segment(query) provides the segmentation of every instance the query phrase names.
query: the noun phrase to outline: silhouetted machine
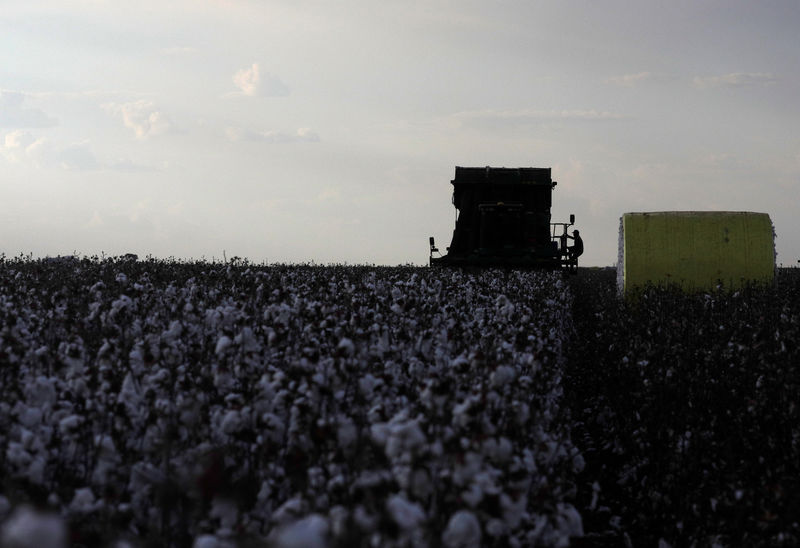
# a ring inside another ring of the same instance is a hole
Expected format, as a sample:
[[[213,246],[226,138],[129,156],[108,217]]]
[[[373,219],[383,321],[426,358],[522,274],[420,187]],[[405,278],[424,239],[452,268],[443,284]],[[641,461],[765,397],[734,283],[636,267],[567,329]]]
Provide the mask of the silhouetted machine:
[[[507,266],[575,270],[577,266],[577,258],[571,258],[567,248],[567,228],[574,224],[574,215],[570,215],[570,223],[551,223],[552,189],[558,184],[551,180],[551,168],[520,168],[456,167],[453,184],[453,203],[457,211],[455,230],[446,254],[442,256],[435,246],[434,237],[430,238],[430,266]]]

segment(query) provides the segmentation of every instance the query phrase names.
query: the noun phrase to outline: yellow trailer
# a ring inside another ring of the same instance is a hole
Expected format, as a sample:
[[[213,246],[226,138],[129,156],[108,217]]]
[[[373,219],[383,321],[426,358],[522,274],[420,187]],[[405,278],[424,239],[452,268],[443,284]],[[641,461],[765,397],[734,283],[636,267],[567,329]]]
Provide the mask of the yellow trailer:
[[[729,289],[735,289],[749,283],[773,283],[775,272],[774,228],[768,214],[751,212],[670,211],[626,213],[620,218],[619,253],[617,269],[618,287],[626,294],[649,283],[655,285],[674,285],[689,291],[712,290],[720,286]]]

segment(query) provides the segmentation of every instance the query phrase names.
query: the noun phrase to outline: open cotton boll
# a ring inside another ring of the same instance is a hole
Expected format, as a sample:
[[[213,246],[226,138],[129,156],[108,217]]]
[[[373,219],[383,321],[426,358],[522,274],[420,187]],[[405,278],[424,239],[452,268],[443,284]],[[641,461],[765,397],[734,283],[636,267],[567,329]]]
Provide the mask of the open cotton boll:
[[[355,346],[352,340],[348,338],[342,338],[337,346],[337,350],[341,351],[346,355],[352,355],[355,351]]]
[[[564,538],[577,537],[583,536],[584,532],[582,520],[580,513],[572,505],[567,503],[559,502],[557,505],[557,514],[556,518],[557,528],[562,534]]]
[[[232,533],[232,530],[238,519],[239,514],[235,502],[225,498],[218,498],[213,500],[209,516],[219,520],[220,527],[217,532],[218,535],[228,535]]]
[[[222,335],[218,340],[216,344],[215,351],[215,355],[220,355],[224,353],[231,345],[233,341],[228,336]]]
[[[328,546],[327,537],[329,530],[329,523],[326,517],[317,514],[311,514],[311,515],[282,527],[275,533],[272,545],[276,548],[325,548]]]
[[[197,537],[194,541],[192,547],[195,548],[234,548],[234,544],[219,538],[215,535],[205,534]]]
[[[4,548],[59,548],[67,546],[67,528],[62,518],[55,514],[47,513],[40,513],[27,506],[22,506],[17,509],[3,525],[0,535],[0,545]]]
[[[412,454],[424,446],[426,442],[426,438],[419,425],[417,419],[394,423],[394,419],[389,425],[389,434],[385,448],[386,455],[391,459],[396,459],[405,453]]]
[[[387,508],[392,518],[402,530],[408,530],[416,528],[426,518],[424,510],[418,504],[410,502],[402,495],[392,495],[387,502]]]
[[[490,377],[490,382],[493,388],[499,388],[513,381],[516,376],[516,372],[513,367],[502,365],[493,371]]]
[[[89,513],[95,510],[97,507],[95,495],[89,487],[76,489],[74,496],[69,506],[69,511],[77,513]]]
[[[481,545],[481,536],[482,536],[480,523],[476,517],[472,512],[465,510],[460,510],[451,517],[442,535],[442,544],[448,548],[479,548]]]

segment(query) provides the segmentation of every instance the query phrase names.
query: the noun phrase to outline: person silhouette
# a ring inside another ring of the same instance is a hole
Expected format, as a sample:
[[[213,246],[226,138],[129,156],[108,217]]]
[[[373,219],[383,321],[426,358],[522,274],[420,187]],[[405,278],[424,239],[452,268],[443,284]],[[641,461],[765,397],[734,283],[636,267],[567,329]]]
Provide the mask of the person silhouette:
[[[575,260],[582,254],[584,250],[584,246],[579,230],[575,229],[573,232],[573,235],[567,235],[567,238],[574,240],[574,245],[567,248],[569,260]]]

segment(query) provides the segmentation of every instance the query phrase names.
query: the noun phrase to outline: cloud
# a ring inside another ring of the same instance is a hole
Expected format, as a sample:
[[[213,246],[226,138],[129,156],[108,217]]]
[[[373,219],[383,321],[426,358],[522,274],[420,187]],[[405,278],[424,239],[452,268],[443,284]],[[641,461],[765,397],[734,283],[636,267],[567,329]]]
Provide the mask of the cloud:
[[[26,94],[14,91],[4,90],[0,92],[0,127],[17,128],[42,128],[54,126],[58,124],[58,120],[49,116],[39,109],[24,106]]]
[[[494,119],[528,121],[571,120],[618,120],[625,117],[615,112],[608,111],[588,110],[534,110],[530,109],[510,110],[491,110],[471,111],[464,111],[454,114],[454,117],[466,120],[475,119]]]
[[[25,156],[41,167],[80,171],[98,169],[102,167],[91,150],[87,142],[75,143],[62,147],[57,146],[48,140],[41,138],[31,143],[25,150]]]
[[[646,71],[637,73],[611,77],[605,80],[605,83],[623,87],[633,87],[640,84],[648,82],[660,81],[665,79],[664,75]]]
[[[92,170],[99,169],[101,166],[94,154],[87,143],[71,144],[57,151],[59,156],[57,158],[60,168],[70,170]]]
[[[101,107],[111,114],[120,117],[126,127],[134,131],[137,138],[142,139],[167,133],[172,128],[172,124],[168,117],[155,106],[153,102],[146,100],[139,100],[122,104],[112,103],[106,103]]]
[[[34,165],[43,168],[83,171],[104,169],[123,172],[131,172],[154,171],[155,167],[141,164],[125,159],[108,162],[98,160],[93,151],[88,141],[72,143],[65,146],[60,146],[45,138],[37,138],[27,131],[21,130],[16,130],[5,135],[0,141],[0,153],[9,162],[29,162]]]
[[[5,149],[20,150],[24,150],[36,140],[29,132],[22,130],[17,130],[5,135],[4,142]]]
[[[627,117],[615,112],[592,110],[537,110],[533,109],[501,110],[488,109],[476,111],[461,111],[450,116],[444,122],[448,125],[454,124],[458,127],[469,127],[484,129],[505,129],[543,123],[560,122],[597,122],[621,120]]]
[[[320,138],[317,133],[308,128],[300,128],[292,133],[281,131],[255,131],[242,128],[230,127],[225,130],[226,137],[230,140],[235,142],[240,141],[259,142],[279,144],[305,142],[319,142]]]
[[[777,82],[776,77],[770,73],[731,73],[723,75],[698,76],[693,79],[693,85],[700,89],[704,89],[722,87],[736,88],[740,87],[762,85],[770,85]]]
[[[173,47],[162,48],[162,53],[166,55],[185,55],[197,53],[198,51],[196,48],[188,46],[175,46]]]
[[[230,95],[261,96],[261,97],[272,96],[285,96],[289,95],[289,90],[288,86],[275,76],[269,73],[261,75],[258,63],[253,63],[251,67],[239,70],[233,75],[233,81],[235,85],[240,91],[229,94]]]

